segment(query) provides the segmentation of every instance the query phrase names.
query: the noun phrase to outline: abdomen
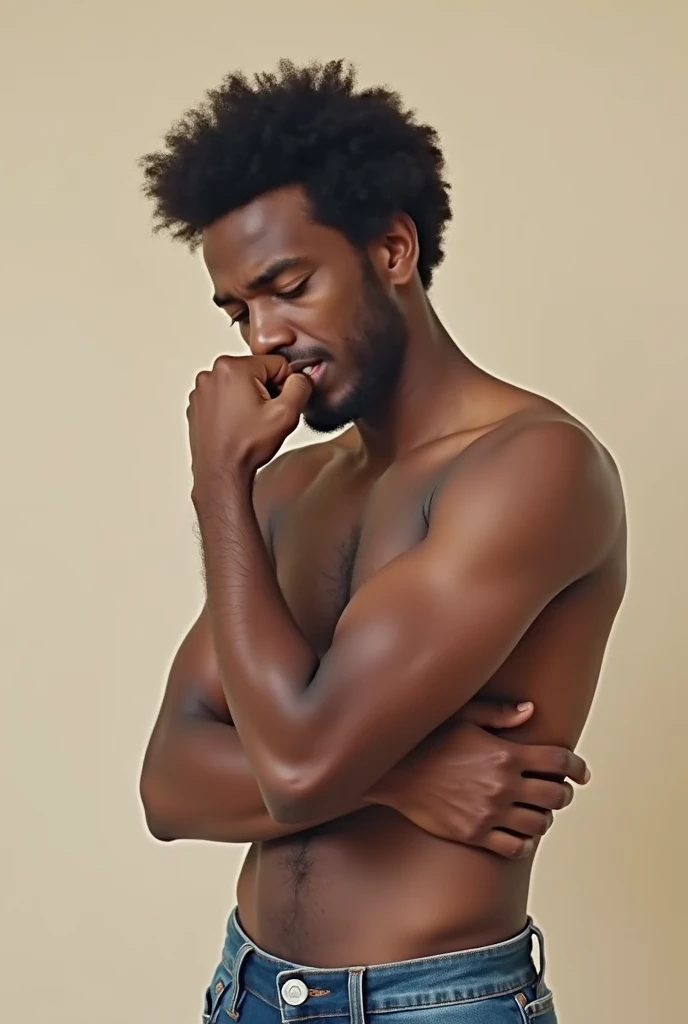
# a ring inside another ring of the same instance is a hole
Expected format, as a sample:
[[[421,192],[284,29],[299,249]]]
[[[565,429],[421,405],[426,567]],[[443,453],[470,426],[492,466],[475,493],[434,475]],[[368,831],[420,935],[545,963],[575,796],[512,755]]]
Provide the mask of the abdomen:
[[[242,879],[239,888],[239,915],[246,931],[263,949],[282,958],[314,966],[362,965],[397,961],[493,943],[517,933],[525,923],[530,862],[511,862],[478,850],[432,837],[392,810],[371,807],[296,837],[262,844],[256,851],[255,867],[247,865],[251,877]]]

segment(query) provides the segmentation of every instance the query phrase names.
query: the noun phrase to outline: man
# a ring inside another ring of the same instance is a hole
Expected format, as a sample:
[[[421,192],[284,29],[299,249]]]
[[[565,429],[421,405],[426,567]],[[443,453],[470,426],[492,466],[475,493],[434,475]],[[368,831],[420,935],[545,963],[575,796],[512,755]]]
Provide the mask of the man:
[[[407,1023],[556,1020],[541,949],[536,970],[527,900],[534,850],[551,819],[547,813],[572,797],[565,775],[584,782],[588,772],[572,751],[589,712],[606,645],[625,588],[625,512],[618,472],[606,450],[562,408],[483,372],[458,350],[427,298],[450,211],[438,138],[385,89],[357,91],[353,72],[340,62],[297,68],[283,61],[275,75],[231,76],[170,131],[163,151],[144,158],[147,194],[155,201],[158,225],[202,251],[218,306],[238,325],[252,355],[220,358],[198,377],[188,405],[193,487],[205,565],[208,601],[177,655],[144,764],[141,787],[149,825],[158,837],[253,842],[242,872],[223,957],[207,993],[204,1020],[243,1019],[251,1024],[323,1017],[361,1022],[371,1013]],[[318,432],[354,425],[334,439],[275,456],[302,416]],[[512,727],[512,743],[476,726]]]

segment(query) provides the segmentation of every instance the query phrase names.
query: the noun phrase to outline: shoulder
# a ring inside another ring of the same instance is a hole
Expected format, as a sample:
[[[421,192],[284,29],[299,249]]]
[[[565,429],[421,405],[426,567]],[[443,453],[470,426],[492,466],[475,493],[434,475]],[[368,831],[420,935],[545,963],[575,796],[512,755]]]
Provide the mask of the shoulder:
[[[571,483],[582,482],[592,470],[598,472],[611,484],[619,480],[618,470],[611,455],[587,427],[568,415],[540,414],[516,415],[483,437],[483,443],[472,446],[476,470],[504,472],[526,472]]]
[[[449,463],[443,478],[445,487],[460,486],[515,488],[521,492],[526,482],[538,485],[538,491],[574,491],[595,484],[611,494],[621,495],[620,475],[612,456],[588,428],[568,415],[529,412],[515,415],[481,436]]]
[[[462,546],[470,539],[493,537],[495,552],[519,548],[525,554],[538,548],[547,553],[556,545],[567,545],[581,562],[594,561],[609,547],[620,528],[625,515],[623,494],[619,473],[611,455],[587,428],[571,417],[548,412],[514,416],[470,445],[448,467],[430,505],[430,526],[447,543],[460,534]]]

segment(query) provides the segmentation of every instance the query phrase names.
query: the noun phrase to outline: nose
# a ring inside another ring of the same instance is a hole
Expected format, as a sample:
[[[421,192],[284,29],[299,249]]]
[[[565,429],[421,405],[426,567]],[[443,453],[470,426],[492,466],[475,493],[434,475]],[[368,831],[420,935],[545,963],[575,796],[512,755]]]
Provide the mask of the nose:
[[[270,355],[276,351],[290,347],[296,339],[294,331],[285,321],[278,311],[268,305],[261,304],[260,308],[255,307],[251,311],[249,325],[249,336],[247,340],[252,353],[256,355]]]

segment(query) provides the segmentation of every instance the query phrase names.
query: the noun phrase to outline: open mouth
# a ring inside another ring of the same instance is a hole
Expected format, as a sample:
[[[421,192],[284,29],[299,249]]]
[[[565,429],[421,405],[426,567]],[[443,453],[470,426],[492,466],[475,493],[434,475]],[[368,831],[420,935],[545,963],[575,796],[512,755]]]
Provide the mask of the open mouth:
[[[315,385],[320,383],[326,370],[326,365],[323,361],[319,363],[305,367],[303,371],[304,375],[308,376],[312,383]]]
[[[308,363],[303,363],[299,361],[292,364],[292,371],[302,373],[307,376],[314,386],[320,384],[326,371],[327,366],[325,361],[321,361]]]

